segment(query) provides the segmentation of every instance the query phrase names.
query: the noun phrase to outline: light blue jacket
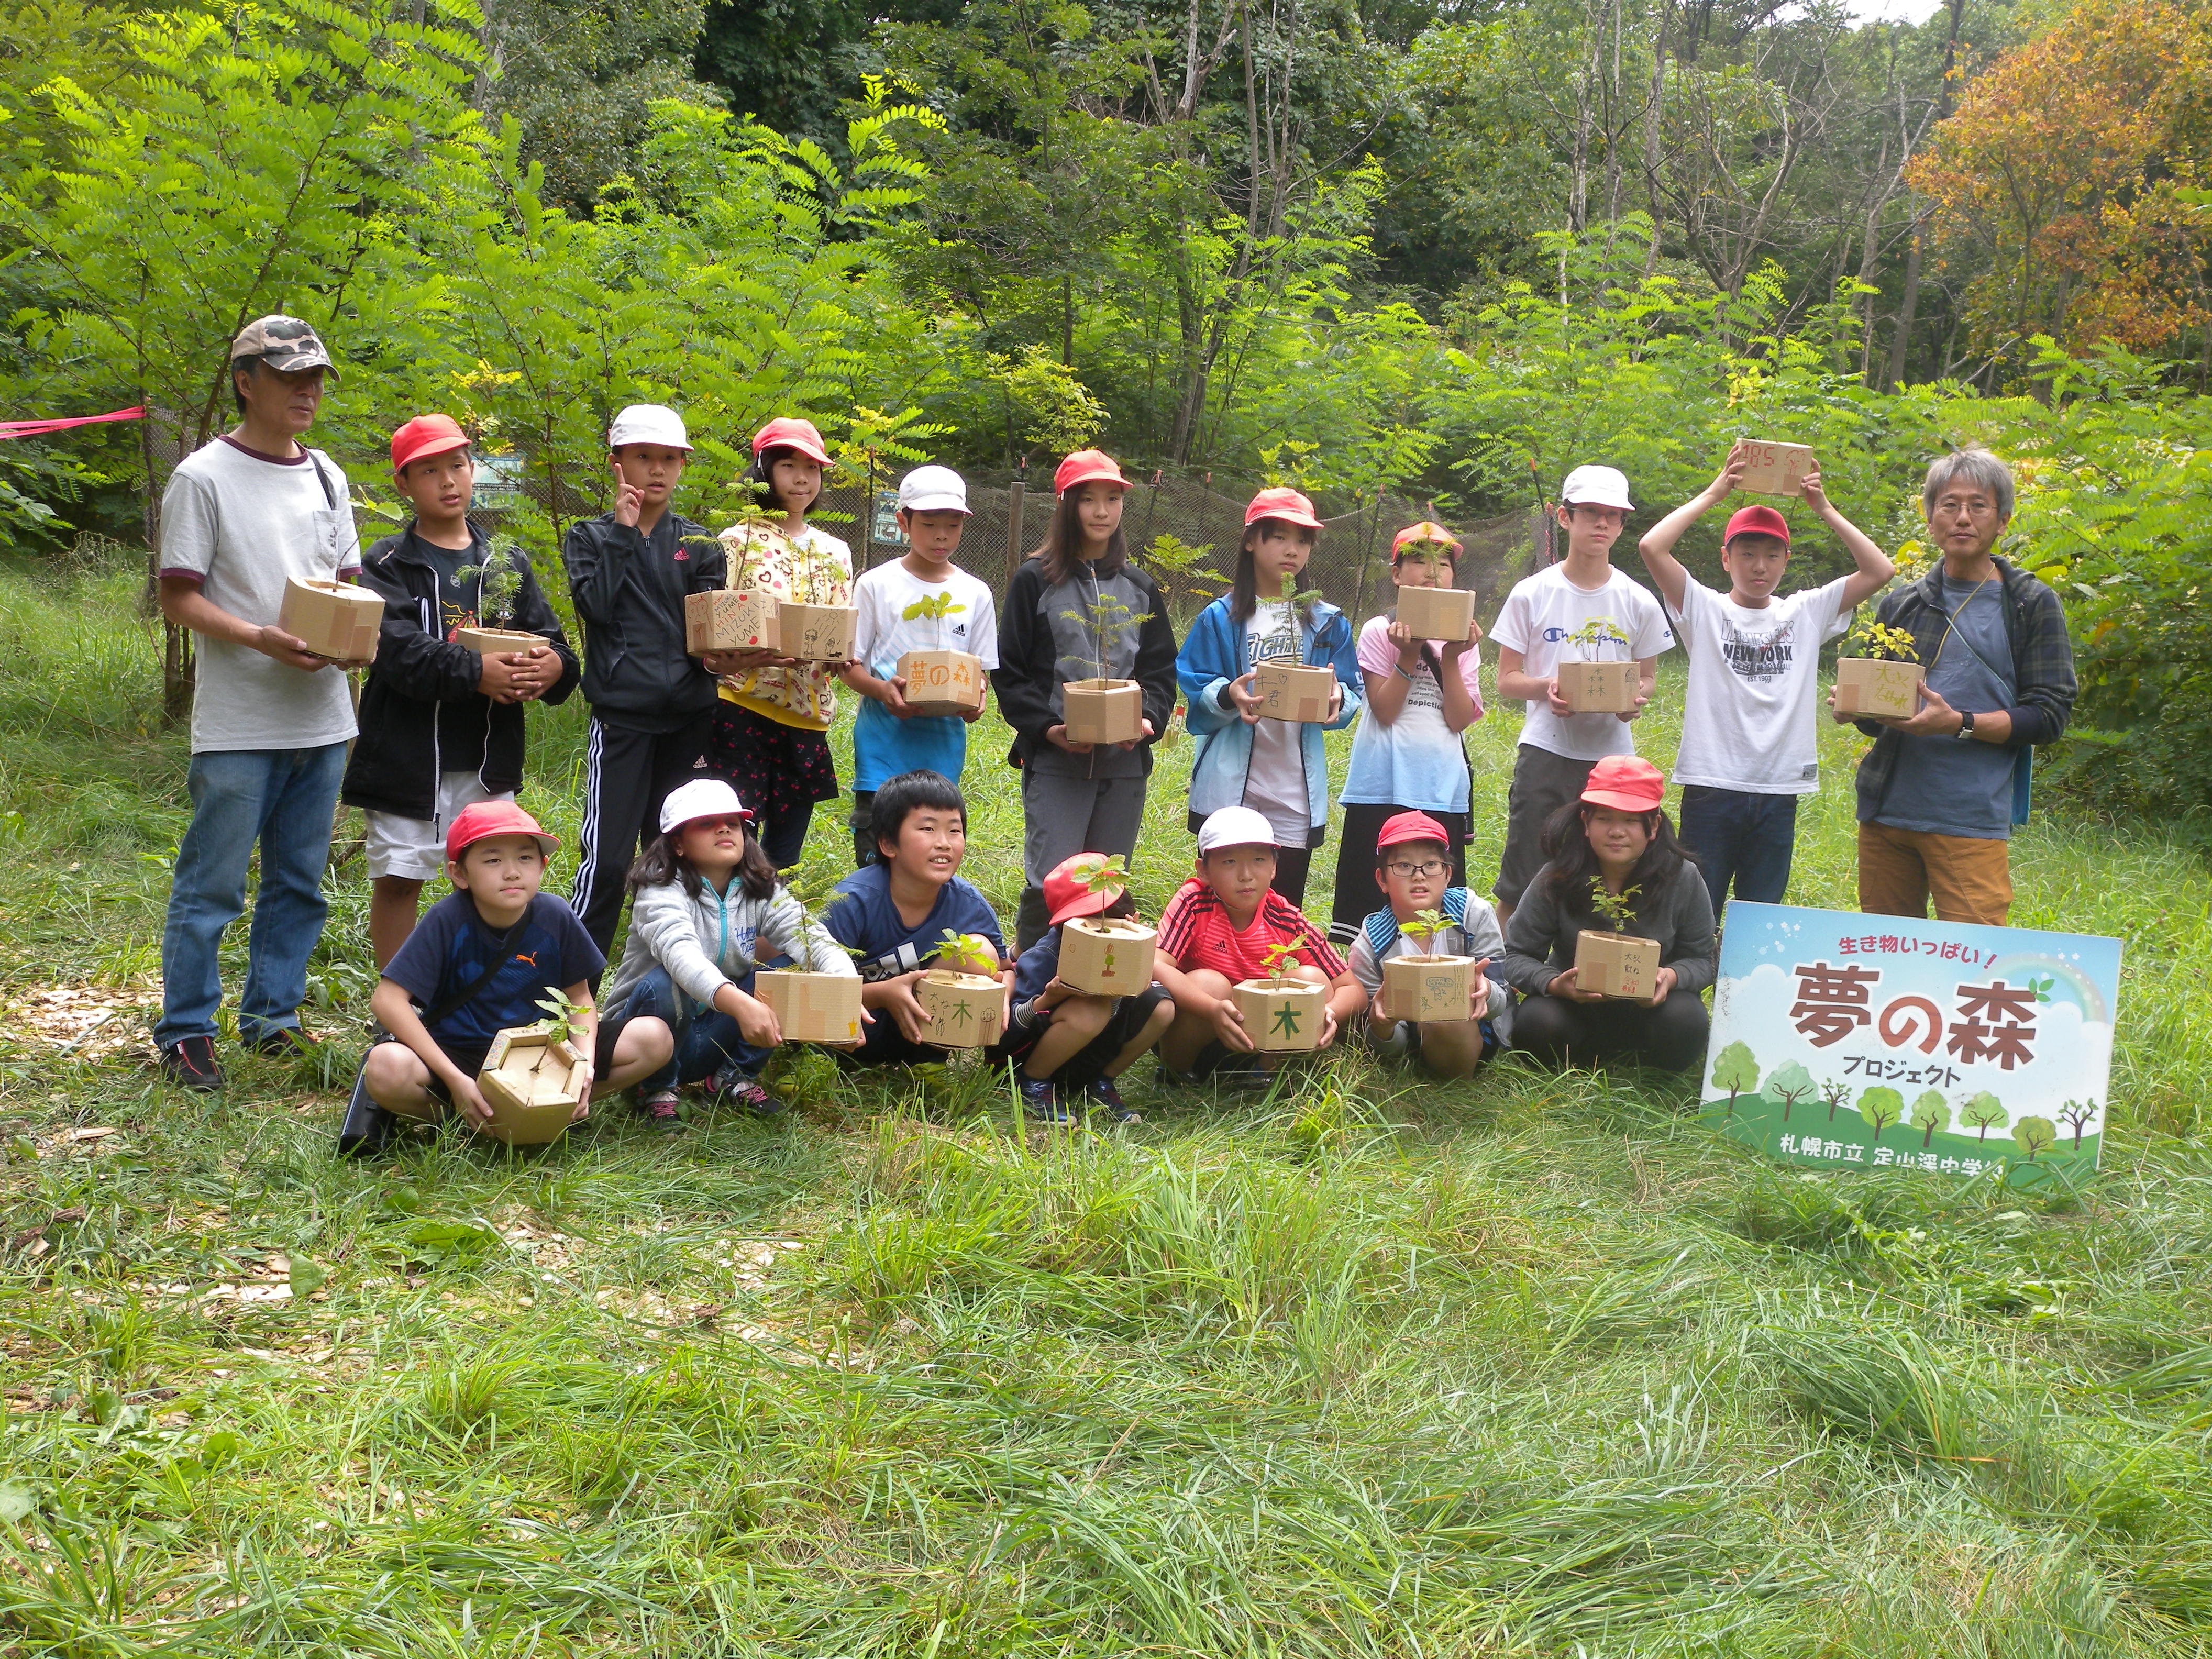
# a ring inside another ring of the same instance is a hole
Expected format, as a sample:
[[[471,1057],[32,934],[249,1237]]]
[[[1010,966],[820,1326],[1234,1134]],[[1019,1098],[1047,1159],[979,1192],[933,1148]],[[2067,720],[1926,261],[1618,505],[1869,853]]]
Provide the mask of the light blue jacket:
[[[1243,803],[1251,757],[1253,727],[1243,720],[1227,694],[1230,684],[1250,671],[1246,625],[1231,617],[1226,596],[1215,599],[1200,614],[1183,642],[1176,663],[1178,684],[1187,704],[1186,725],[1199,745],[1190,779],[1190,814],[1193,828],[1212,811]],[[1304,724],[1299,744],[1304,768],[1310,823],[1316,830],[1327,823],[1328,772],[1322,731],[1347,727],[1357,718],[1364,701],[1364,684],[1357,665],[1354,633],[1343,611],[1316,599],[1301,624],[1304,663],[1332,667],[1344,691],[1340,714],[1327,726]]]

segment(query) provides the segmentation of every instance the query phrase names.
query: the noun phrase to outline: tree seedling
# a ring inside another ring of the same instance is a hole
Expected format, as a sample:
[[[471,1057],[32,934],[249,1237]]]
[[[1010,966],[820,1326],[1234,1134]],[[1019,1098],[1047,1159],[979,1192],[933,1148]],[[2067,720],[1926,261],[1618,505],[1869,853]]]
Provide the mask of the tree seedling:
[[[548,988],[548,995],[532,1005],[546,1012],[547,1018],[533,1028],[545,1034],[549,1042],[565,1042],[570,1040],[579,1018],[586,1011],[584,1006],[575,1003],[560,988]]]
[[[1917,662],[1917,649],[1910,632],[1885,625],[1869,617],[1854,628],[1849,641],[1863,647],[1863,654],[1874,659]]]
[[[902,621],[927,621],[933,623],[938,649],[945,649],[945,618],[951,614],[964,611],[966,606],[954,601],[951,593],[945,592],[917,599],[900,613]]]
[[[963,933],[950,928],[943,930],[933,956],[937,963],[951,971],[988,975],[999,972],[999,953],[987,937],[976,933]]]
[[[1109,629],[1117,640],[1135,618],[1131,608],[1116,596],[1101,592],[1085,601],[1080,608],[1070,608],[1060,612],[1063,618],[1080,623],[1089,630],[1094,647],[1093,659],[1096,679],[1105,680],[1114,677],[1109,672],[1111,656],[1107,637]]]
[[[483,564],[459,568],[453,573],[458,582],[477,581],[479,585],[479,608],[481,622],[489,628],[504,628],[511,622],[527,562],[516,544],[507,538],[494,539]]]
[[[1613,620],[1606,617],[1593,617],[1585,622],[1583,626],[1566,635],[1565,642],[1592,650],[1605,644],[1618,644],[1626,650],[1632,642]]]
[[[1415,912],[1413,915],[1399,924],[1401,933],[1421,942],[1422,954],[1434,954],[1434,939],[1454,925],[1437,909],[1427,908]]]
[[[1617,933],[1625,933],[1636,919],[1638,901],[1640,896],[1640,885],[1629,885],[1616,896],[1607,888],[1601,877],[1594,877],[1590,880],[1590,900],[1593,911],[1608,924],[1610,930]]]

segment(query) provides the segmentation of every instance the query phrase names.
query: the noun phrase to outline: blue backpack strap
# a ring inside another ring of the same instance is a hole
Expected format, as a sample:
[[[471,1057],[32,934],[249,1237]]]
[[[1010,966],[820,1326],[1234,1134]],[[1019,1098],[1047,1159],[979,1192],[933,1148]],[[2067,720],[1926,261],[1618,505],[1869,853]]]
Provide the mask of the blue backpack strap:
[[[1362,927],[1370,947],[1378,962],[1384,959],[1398,938],[1400,930],[1394,914],[1387,906],[1370,915]]]

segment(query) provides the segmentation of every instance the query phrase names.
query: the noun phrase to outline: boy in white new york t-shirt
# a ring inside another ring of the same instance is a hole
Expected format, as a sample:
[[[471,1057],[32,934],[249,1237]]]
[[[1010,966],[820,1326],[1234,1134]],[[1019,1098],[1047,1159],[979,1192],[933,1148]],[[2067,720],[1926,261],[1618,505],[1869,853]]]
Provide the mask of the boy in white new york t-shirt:
[[[1526,709],[1510,790],[1505,843],[1495,888],[1501,927],[1544,862],[1539,839],[1549,815],[1581,795],[1592,765],[1608,754],[1635,752],[1629,725],[1641,714],[1655,686],[1656,656],[1674,642],[1660,606],[1649,592],[1609,563],[1609,550],[1632,509],[1626,477],[1610,466],[1581,466],[1568,474],[1557,516],[1568,538],[1565,558],[1519,582],[1511,591],[1491,633],[1498,647],[1498,697],[1523,701]],[[1575,714],[1560,697],[1556,671],[1562,661],[1603,661],[1635,659],[1639,675],[1632,712]]]
[[[1751,452],[1739,442],[1713,483],[1645,533],[1638,551],[1675,618],[1690,662],[1682,735],[1674,775],[1682,788],[1680,839],[1698,854],[1717,916],[1730,891],[1753,902],[1782,902],[1790,871],[1797,797],[1817,790],[1815,681],[1820,644],[1841,632],[1852,611],[1891,580],[1892,561],[1825,497],[1817,466],[1803,477],[1802,495],[1850,552],[1856,570],[1820,587],[1777,598],[1790,554],[1790,529],[1781,513],[1765,506],[1745,507],[1730,517],[1724,532],[1721,560],[1731,586],[1725,597],[1696,581],[1670,550],[1691,524],[1737,487]]]

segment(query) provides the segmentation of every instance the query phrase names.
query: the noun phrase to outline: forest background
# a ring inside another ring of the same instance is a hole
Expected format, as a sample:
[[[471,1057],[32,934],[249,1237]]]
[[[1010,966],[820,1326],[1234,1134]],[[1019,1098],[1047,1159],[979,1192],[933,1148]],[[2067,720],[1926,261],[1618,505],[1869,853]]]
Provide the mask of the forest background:
[[[1812,442],[1844,510],[1912,560],[1918,471],[1945,445],[1986,441],[2020,470],[2023,503],[2002,551],[2062,586],[2082,652],[2086,694],[2064,772],[2105,803],[2158,807],[2212,799],[2212,612],[2203,596],[2212,358],[2212,16],[2160,0],[1950,0],[1922,22],[1859,20],[1842,0],[1548,0],[1474,5],[1405,0],[892,0],[616,6],[605,0],[395,0],[113,7],[67,0],[0,15],[0,383],[21,417],[147,405],[152,419],[0,446],[0,534],[41,559],[143,558],[167,469],[228,420],[223,345],[243,319],[283,307],[323,327],[341,366],[318,438],[349,468],[366,536],[396,512],[379,458],[391,426],[426,408],[454,413],[525,493],[507,520],[549,571],[565,518],[599,507],[607,416],[639,398],[678,404],[702,444],[682,506],[725,522],[746,434],[774,412],[811,414],[855,471],[883,476],[927,455],[988,483],[1044,477],[1057,452],[1097,441],[1145,474],[1300,483],[1340,510],[1387,490],[1462,520],[1538,506],[1571,464],[1624,466],[1648,520],[1705,482],[1735,435]],[[1840,556],[1815,525],[1802,539],[1814,567]],[[1171,540],[1146,552],[1168,562],[1207,556]]]

